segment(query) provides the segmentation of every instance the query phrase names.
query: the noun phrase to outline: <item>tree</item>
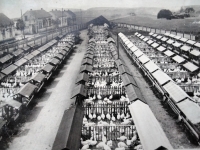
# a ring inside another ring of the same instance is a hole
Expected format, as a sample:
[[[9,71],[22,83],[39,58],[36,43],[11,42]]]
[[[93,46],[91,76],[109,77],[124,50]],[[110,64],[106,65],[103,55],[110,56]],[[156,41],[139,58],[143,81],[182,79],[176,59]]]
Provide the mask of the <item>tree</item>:
[[[52,23],[57,29],[61,23],[61,21],[57,18],[56,20],[52,20]]]
[[[185,13],[194,13],[195,12],[194,8],[190,7],[189,7],[185,9]]]
[[[16,29],[19,30],[23,31],[25,28],[25,24],[23,20],[22,19],[18,19],[16,25]]]
[[[169,10],[163,9],[159,11],[157,15],[157,17],[158,19],[163,18],[170,19],[172,14],[173,13]]]
[[[24,21],[22,19],[18,19],[16,25],[16,29],[19,30],[23,31],[23,38],[25,39],[24,33],[25,25]]]

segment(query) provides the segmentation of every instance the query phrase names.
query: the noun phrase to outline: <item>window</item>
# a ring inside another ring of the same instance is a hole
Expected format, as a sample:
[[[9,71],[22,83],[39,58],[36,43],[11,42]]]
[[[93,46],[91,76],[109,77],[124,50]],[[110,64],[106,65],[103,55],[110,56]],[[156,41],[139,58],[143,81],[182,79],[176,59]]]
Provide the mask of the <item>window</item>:
[[[26,15],[25,17],[25,21],[28,21],[28,19]]]
[[[4,30],[3,28],[2,33],[3,38],[5,38],[5,28]]]
[[[9,28],[10,37],[13,37],[12,32],[12,28]]]

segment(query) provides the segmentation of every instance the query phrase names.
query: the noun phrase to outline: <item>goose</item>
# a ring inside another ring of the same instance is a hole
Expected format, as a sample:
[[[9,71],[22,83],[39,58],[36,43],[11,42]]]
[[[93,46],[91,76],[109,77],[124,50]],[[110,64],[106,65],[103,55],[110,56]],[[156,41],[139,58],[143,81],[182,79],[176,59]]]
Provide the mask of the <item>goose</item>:
[[[105,119],[105,115],[102,110],[101,118],[104,120]]]
[[[96,114],[97,113],[93,112],[93,118],[96,119]]]
[[[110,114],[108,113],[107,112],[106,117],[109,121],[111,118]]]
[[[88,141],[83,141],[82,137],[80,140],[81,140],[81,143],[84,147],[84,145],[88,145]]]
[[[120,117],[120,113],[117,114],[117,119],[120,120],[121,116]]]
[[[97,148],[104,148],[105,143],[103,142],[101,142],[97,144],[96,147]]]
[[[111,150],[111,148],[107,145],[105,143],[104,148],[104,150]]]
[[[120,117],[121,119],[125,119],[123,118],[125,117],[124,112],[123,112]]]
[[[82,150],[87,150],[89,148],[89,144],[84,145],[81,149]]]
[[[125,136],[119,136],[121,137],[117,138],[118,139],[116,140],[123,141],[127,140],[127,137]]]
[[[115,122],[116,120],[115,116],[114,116],[112,112],[112,121]]]
[[[128,148],[128,146],[123,142],[119,142],[118,145],[119,149],[121,147]]]
[[[98,116],[97,119],[99,122],[101,120],[101,116]]]
[[[87,119],[84,114],[83,122],[87,122]]]

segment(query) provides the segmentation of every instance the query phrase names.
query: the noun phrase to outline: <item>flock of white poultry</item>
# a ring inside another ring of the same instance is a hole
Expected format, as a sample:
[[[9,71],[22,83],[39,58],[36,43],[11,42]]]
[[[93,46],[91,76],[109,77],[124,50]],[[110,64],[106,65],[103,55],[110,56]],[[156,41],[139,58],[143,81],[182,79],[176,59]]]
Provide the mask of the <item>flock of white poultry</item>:
[[[133,145],[134,150],[142,150],[142,146],[139,140],[135,126],[132,118],[130,114],[127,110],[128,109],[127,104],[129,103],[129,99],[127,95],[122,95],[118,100],[114,99],[115,93],[111,92],[110,95],[103,95],[104,89],[114,89],[123,88],[123,84],[118,70],[107,71],[103,70],[104,67],[111,68],[116,67],[114,61],[111,56],[111,54],[104,56],[108,53],[101,54],[101,52],[106,52],[104,51],[111,53],[108,47],[101,48],[102,44],[98,45],[98,43],[96,43],[95,53],[93,67],[99,67],[91,73],[87,73],[89,74],[89,82],[86,83],[87,86],[94,90],[98,89],[96,92],[91,94],[89,93],[87,98],[84,101],[84,106],[89,106],[85,108],[85,114],[83,120],[82,136],[83,135],[89,136],[88,133],[91,132],[91,137],[86,138],[84,137],[81,138],[81,150],[98,149],[109,150],[113,149],[118,150],[124,150],[129,148]],[[98,31],[94,31],[97,33],[94,37],[99,40],[99,39],[106,40]],[[110,106],[115,107],[115,112],[113,109],[109,109],[108,106]],[[115,137],[116,139],[111,138],[113,133],[116,133]],[[125,107],[117,107],[121,104],[124,104]],[[110,83],[106,78],[112,79]]]
[[[44,52],[40,55],[28,61],[27,64],[26,64],[22,66],[17,69],[14,75],[10,75],[6,77],[3,81],[0,82],[1,87],[0,90],[0,101],[2,102],[6,102],[6,100],[12,99],[15,94],[19,91],[20,87],[24,86],[23,82],[24,83],[25,83],[34,75],[46,64],[58,53],[62,50],[60,47],[55,46],[53,47],[47,51]],[[71,34],[69,37],[63,38],[63,41],[71,41],[71,37],[73,37]],[[11,81],[12,80],[14,81]]]

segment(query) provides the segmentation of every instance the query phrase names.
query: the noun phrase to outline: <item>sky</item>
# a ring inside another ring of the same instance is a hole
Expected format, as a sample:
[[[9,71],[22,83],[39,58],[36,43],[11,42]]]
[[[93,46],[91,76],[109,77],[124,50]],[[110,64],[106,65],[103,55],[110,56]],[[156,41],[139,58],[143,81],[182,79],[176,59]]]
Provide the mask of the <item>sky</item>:
[[[82,9],[86,9],[94,7],[126,7],[130,8],[139,7],[156,7],[170,9],[180,9],[181,6],[194,5],[200,5],[200,0],[0,0],[0,13],[4,13],[6,15],[10,18],[16,18],[21,16],[21,9],[23,14],[25,12],[28,10],[33,9],[33,10],[42,8],[48,11],[52,9],[53,8],[69,8]]]

